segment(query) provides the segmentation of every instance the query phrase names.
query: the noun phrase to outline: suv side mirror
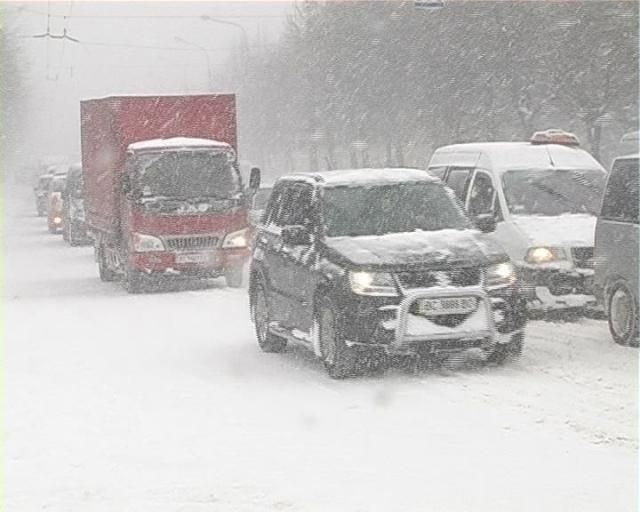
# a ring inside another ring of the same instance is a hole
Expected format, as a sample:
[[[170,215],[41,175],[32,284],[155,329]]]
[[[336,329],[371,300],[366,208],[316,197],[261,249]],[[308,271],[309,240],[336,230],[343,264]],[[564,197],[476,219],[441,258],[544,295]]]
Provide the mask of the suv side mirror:
[[[301,245],[307,245],[311,244],[311,236],[309,232],[306,227],[299,225],[295,225],[293,226],[286,226],[282,228],[282,238],[284,245],[296,246]]]
[[[476,226],[481,232],[486,233],[491,233],[495,231],[497,223],[494,214],[480,214],[473,219]]]
[[[257,191],[260,186],[261,178],[261,170],[257,167],[253,167],[250,172],[249,185],[249,189],[253,192]]]

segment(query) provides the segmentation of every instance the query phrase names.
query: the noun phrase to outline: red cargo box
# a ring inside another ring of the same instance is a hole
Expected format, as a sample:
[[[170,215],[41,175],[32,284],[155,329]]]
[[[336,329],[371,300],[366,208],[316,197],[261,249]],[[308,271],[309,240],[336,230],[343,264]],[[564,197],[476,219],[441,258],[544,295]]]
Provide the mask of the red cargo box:
[[[86,196],[85,205],[88,225],[93,229],[113,234],[118,230],[120,222],[119,188],[121,171],[125,160],[127,148],[131,143],[158,138],[185,137],[206,138],[228,143],[237,151],[237,141],[235,95],[231,94],[170,96],[123,96],[81,101],[81,133],[82,163]]]

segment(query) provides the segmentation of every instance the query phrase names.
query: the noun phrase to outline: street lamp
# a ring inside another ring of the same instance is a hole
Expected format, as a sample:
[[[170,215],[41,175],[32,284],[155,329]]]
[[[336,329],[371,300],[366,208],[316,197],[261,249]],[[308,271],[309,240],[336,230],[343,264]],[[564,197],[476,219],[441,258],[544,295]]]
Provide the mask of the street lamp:
[[[208,81],[207,87],[210,88],[213,86],[213,75],[211,66],[209,58],[209,54],[206,48],[189,41],[183,39],[175,35],[174,39],[176,42],[191,46],[203,52],[205,57],[207,69],[207,73]]]
[[[206,15],[201,15],[200,19],[204,21],[209,21],[215,23],[223,24],[232,26],[238,28],[242,33],[243,41],[245,52],[245,54],[248,53],[249,44],[248,43],[248,37],[245,28],[241,25],[237,23],[231,21],[220,19]]]

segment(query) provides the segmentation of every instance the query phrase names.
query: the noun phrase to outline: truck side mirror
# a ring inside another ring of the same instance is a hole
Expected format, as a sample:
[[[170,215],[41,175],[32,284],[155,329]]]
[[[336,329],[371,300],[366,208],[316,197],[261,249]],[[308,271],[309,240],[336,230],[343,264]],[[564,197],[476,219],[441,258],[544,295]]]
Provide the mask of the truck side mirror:
[[[253,167],[250,172],[249,185],[249,189],[255,193],[260,186],[261,178],[261,170],[257,167]]]

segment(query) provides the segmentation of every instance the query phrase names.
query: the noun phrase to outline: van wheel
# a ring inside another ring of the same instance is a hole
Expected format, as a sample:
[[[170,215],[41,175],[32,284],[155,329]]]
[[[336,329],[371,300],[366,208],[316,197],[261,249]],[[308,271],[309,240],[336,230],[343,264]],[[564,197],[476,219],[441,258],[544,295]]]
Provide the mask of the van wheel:
[[[117,274],[108,267],[104,253],[104,249],[102,245],[98,249],[98,262],[99,274],[101,281],[106,282],[111,282],[117,280]]]
[[[521,356],[523,348],[524,336],[522,332],[519,332],[513,335],[509,343],[497,345],[493,352],[489,356],[487,360],[488,363],[495,364],[501,366],[508,362],[516,360]]]
[[[609,329],[615,342],[621,345],[638,347],[639,343],[638,320],[638,307],[632,293],[624,282],[620,281],[615,284],[608,295],[608,319]]]
[[[339,314],[333,304],[329,299],[322,299],[317,309],[315,325],[318,330],[318,338],[320,351],[325,368],[329,376],[334,379],[343,379],[354,375],[356,371],[357,361],[357,354],[349,347],[345,343]]]
[[[286,340],[273,334],[269,331],[270,315],[266,294],[263,286],[258,283],[254,290],[252,305],[253,320],[257,339],[260,347],[264,352],[273,353],[282,352],[286,348],[287,342]]]
[[[233,288],[241,288],[243,283],[242,268],[234,268],[225,271],[225,280],[228,287]]]

